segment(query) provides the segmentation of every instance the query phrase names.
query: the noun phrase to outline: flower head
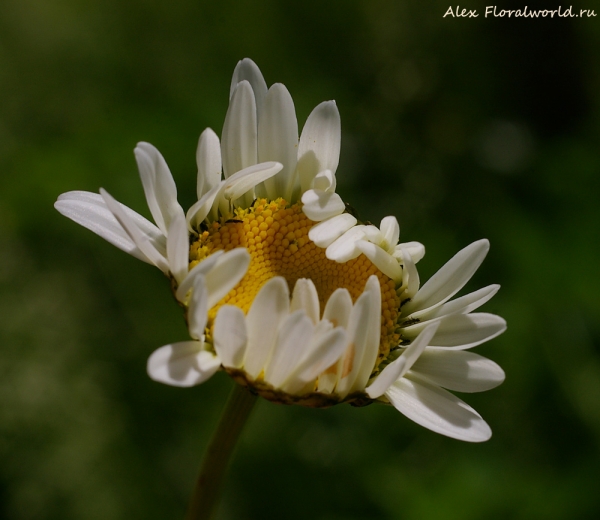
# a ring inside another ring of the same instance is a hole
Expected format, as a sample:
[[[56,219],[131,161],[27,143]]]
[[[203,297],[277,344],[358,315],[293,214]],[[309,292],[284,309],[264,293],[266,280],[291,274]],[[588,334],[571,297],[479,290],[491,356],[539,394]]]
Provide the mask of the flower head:
[[[492,433],[479,414],[447,390],[474,392],[490,389],[504,381],[504,373],[493,361],[465,351],[502,333],[507,325],[498,315],[471,313],[494,295],[500,286],[494,285],[450,301],[480,266],[490,246],[486,239],[475,242],[458,253],[421,288],[416,265],[426,251],[419,242],[399,243],[399,226],[395,217],[385,217],[378,226],[361,223],[350,213],[335,188],[341,137],[339,112],[333,100],[319,104],[310,114],[299,137],[293,101],[287,89],[279,83],[268,88],[258,67],[249,58],[239,62],[233,74],[229,104],[221,139],[209,128],[201,134],[197,151],[197,202],[185,213],[177,201],[175,184],[164,159],[152,145],[140,142],[134,151],[154,224],[114,200],[108,193],[71,192],[61,195],[54,206],[61,212],[132,255],[158,267],[172,279],[175,295],[185,308],[191,340],[161,347],[148,359],[148,372],[153,379],[176,386],[191,386],[202,383],[221,368],[256,393],[272,401],[320,407],[346,402],[359,406],[376,401],[389,403],[414,421],[434,431],[468,441],[485,441]]]

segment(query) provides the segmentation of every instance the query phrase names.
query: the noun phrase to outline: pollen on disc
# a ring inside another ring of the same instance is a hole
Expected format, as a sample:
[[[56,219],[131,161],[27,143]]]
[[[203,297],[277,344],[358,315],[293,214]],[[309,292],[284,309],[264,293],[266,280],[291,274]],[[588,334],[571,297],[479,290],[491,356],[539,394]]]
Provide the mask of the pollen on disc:
[[[307,278],[312,280],[318,292],[321,312],[330,296],[337,288],[347,288],[354,302],[361,295],[370,276],[375,274],[380,282],[382,297],[381,338],[379,361],[389,353],[390,348],[398,344],[400,336],[395,332],[400,303],[393,280],[380,272],[374,264],[363,255],[344,263],[339,263],[326,258],[324,249],[317,246],[308,238],[308,232],[315,223],[303,214],[301,202],[288,206],[285,200],[280,198],[273,201],[259,199],[248,209],[237,208],[230,217],[212,225],[200,233],[198,239],[190,247],[190,269],[216,251],[245,247],[251,255],[251,261],[246,275],[208,314],[211,323],[220,306],[226,304],[237,306],[247,313],[258,292],[267,281],[275,276],[283,276],[287,281],[291,293],[298,278]]]

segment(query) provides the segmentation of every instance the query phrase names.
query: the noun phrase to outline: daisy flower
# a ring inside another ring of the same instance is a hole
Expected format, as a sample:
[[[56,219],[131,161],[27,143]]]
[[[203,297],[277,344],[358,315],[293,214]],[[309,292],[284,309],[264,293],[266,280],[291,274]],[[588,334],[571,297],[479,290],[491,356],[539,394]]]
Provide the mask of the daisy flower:
[[[488,440],[492,431],[478,413],[447,390],[476,393],[501,384],[505,375],[496,363],[466,350],[502,334],[506,327],[503,319],[492,314],[472,312],[491,298],[499,288],[496,284],[452,300],[476,271],[490,248],[486,239],[475,242],[458,253],[421,288],[416,264],[426,251],[419,242],[399,243],[399,226],[395,217],[384,217],[379,227],[357,221],[335,189],[341,139],[340,118],[335,101],[323,102],[312,111],[299,135],[293,100],[283,84],[268,87],[258,67],[247,58],[236,65],[231,85],[229,106],[220,140],[210,128],[201,133],[197,151],[197,201],[186,213],[178,203],[174,181],[163,157],[150,143],[139,143],[135,153],[148,205],[155,224],[113,199],[108,193],[71,192],[61,195],[54,206],[62,213],[128,253],[161,269],[172,280],[175,296],[185,307],[191,340],[167,345],[150,355],[147,372],[155,380],[177,386],[191,386],[202,383],[220,369],[254,393],[274,402],[320,407],[346,402],[359,407],[375,401],[389,403],[413,421],[444,435],[473,442]]]

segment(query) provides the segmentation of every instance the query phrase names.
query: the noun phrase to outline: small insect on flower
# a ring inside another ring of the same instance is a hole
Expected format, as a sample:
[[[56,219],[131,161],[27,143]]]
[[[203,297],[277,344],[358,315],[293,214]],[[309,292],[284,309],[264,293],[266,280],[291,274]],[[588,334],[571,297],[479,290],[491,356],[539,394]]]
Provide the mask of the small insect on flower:
[[[340,114],[334,100],[321,103],[311,112],[299,136],[293,101],[286,87],[278,82],[269,88],[256,64],[244,58],[235,69],[221,139],[210,128],[201,133],[196,154],[198,200],[186,213],[178,203],[175,184],[163,156],[149,143],[138,143],[135,153],[145,194],[155,225],[111,197],[104,189],[100,193],[70,192],[59,196],[55,209],[130,254],[161,269],[172,281],[176,298],[185,309],[191,340],[163,346],[150,356],[147,370],[152,379],[175,386],[191,386],[202,383],[221,369],[235,380],[270,401],[314,407],[325,407],[346,402],[359,407],[375,402],[389,403],[412,420],[438,433],[468,441],[484,441],[491,436],[490,428],[477,412],[448,391],[475,392],[491,389],[502,382],[505,374],[497,364],[468,350],[503,333],[506,321],[490,313],[472,313],[495,295],[500,286],[492,285],[452,300],[481,265],[489,249],[488,240],[479,240],[461,250],[421,288],[416,264],[426,253],[420,242],[399,243],[399,224],[394,216],[385,217],[378,226],[359,222],[352,209],[335,190],[341,142]]]

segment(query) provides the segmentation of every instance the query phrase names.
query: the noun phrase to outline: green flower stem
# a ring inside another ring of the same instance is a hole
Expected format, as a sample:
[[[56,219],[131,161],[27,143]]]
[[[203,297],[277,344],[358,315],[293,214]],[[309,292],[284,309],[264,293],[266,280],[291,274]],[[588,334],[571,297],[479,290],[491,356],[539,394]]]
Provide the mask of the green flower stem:
[[[233,389],[205,454],[197,481],[191,499],[185,520],[210,520],[215,512],[220,492],[229,463],[231,457],[238,439],[257,399],[255,395],[251,394],[246,388],[236,384]]]

